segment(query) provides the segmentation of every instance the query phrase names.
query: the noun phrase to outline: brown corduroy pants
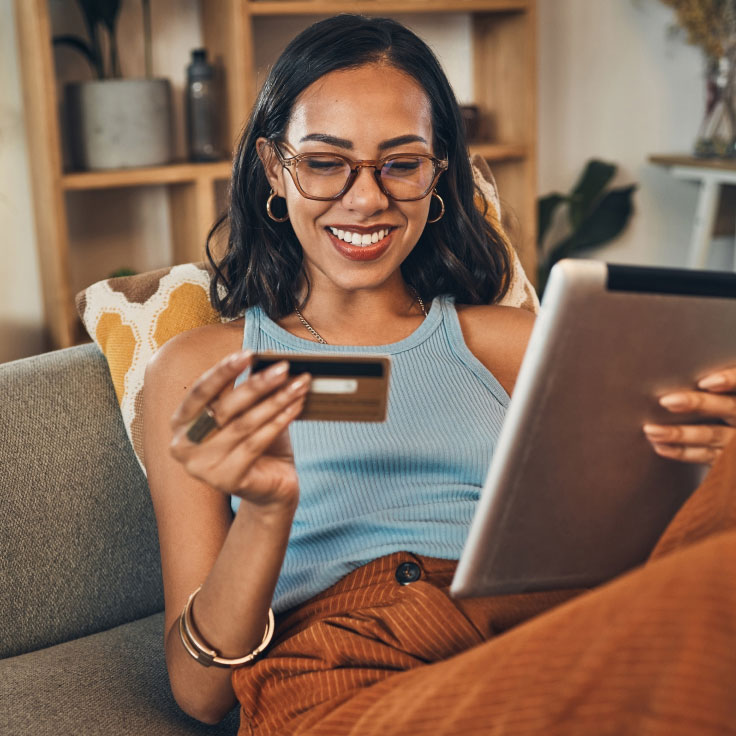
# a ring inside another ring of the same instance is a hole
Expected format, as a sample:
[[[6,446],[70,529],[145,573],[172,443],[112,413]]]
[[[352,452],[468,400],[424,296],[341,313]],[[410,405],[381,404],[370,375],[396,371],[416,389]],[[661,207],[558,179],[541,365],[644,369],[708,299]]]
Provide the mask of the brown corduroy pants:
[[[646,565],[590,591],[564,591],[452,601],[446,592],[456,563],[401,553],[385,556],[351,573],[334,586],[280,618],[274,642],[263,660],[233,672],[233,685],[242,707],[240,734],[308,734],[312,736],[421,736],[486,734],[661,735],[736,734],[736,442],[731,445],[665,531]],[[419,579],[405,586],[396,581],[397,567],[406,562]]]

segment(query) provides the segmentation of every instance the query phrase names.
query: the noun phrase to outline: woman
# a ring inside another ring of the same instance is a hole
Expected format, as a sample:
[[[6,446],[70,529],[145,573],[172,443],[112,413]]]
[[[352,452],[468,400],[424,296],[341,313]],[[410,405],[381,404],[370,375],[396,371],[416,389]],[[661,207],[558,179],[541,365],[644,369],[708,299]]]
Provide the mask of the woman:
[[[499,644],[493,636],[574,593],[452,603],[444,591],[458,556],[532,325],[529,313],[495,305],[509,282],[506,239],[478,214],[457,104],[436,59],[418,38],[394,21],[344,15],[313,25],[290,44],[269,75],[238,147],[233,171],[227,252],[220,261],[211,297],[223,314],[240,319],[187,332],[166,344],[147,369],[145,398],[145,455],[160,537],[165,595],[166,656],[173,693],[185,712],[214,724],[240,699],[242,733],[425,733],[469,733],[479,723],[504,722],[504,706],[484,712],[500,682],[477,677],[474,656],[488,673]],[[393,357],[390,414],[385,424],[296,423],[311,378],[288,378],[285,363],[234,383],[251,365],[251,348],[301,352],[389,353]],[[648,428],[656,452],[689,461],[712,462],[735,431],[715,422],[705,427]],[[705,415],[732,420],[736,372],[729,372],[714,389],[681,395],[688,409],[697,404]],[[280,622],[267,656],[237,667],[263,644],[272,606]],[[460,687],[449,702],[440,702],[448,680]],[[236,666],[205,667],[213,655]],[[566,614],[565,605],[535,621]],[[423,704],[414,708],[401,693]],[[240,502],[233,517],[230,497]]]

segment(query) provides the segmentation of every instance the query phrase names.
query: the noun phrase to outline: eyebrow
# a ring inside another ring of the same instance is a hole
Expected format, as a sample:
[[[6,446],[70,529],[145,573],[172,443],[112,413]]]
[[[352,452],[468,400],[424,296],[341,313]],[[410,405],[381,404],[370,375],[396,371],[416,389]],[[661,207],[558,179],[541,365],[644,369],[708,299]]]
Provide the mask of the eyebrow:
[[[321,142],[338,147],[353,150],[353,144],[351,141],[327,134],[319,133],[314,133],[303,137],[299,142],[312,141],[316,141]]]
[[[378,145],[378,150],[384,150],[406,144],[415,142],[428,143],[422,136],[412,134],[400,136],[384,141]]]
[[[312,141],[316,141],[324,143],[349,150],[354,148],[352,141],[327,134],[321,133],[314,133],[303,137],[299,142]],[[409,134],[389,139],[378,144],[378,150],[385,150],[409,143],[415,142],[428,143],[425,139],[419,135]]]

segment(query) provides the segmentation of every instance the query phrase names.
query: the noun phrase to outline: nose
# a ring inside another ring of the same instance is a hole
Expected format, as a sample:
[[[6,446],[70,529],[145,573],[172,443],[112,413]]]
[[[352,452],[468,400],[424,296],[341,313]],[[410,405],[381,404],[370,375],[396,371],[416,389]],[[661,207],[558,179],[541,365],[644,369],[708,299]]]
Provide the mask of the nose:
[[[377,182],[374,168],[369,166],[361,166],[358,170],[356,177],[348,191],[342,197],[343,203],[347,208],[369,216],[386,209],[389,205],[389,199],[380,188]]]

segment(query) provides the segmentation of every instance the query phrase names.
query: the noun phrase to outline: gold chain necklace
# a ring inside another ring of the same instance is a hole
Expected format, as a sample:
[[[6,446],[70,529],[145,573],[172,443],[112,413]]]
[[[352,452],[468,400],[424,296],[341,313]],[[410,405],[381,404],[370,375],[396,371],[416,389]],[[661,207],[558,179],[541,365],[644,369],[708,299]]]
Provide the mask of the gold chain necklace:
[[[294,311],[303,325],[316,339],[320,344],[328,344],[303,316],[298,308],[294,305]],[[424,303],[416,290],[412,287],[410,287],[420,307],[425,318],[428,316]]]

